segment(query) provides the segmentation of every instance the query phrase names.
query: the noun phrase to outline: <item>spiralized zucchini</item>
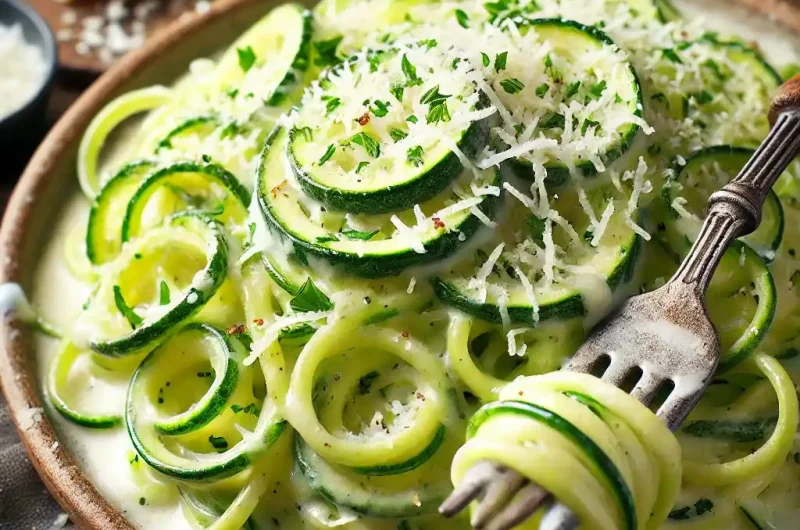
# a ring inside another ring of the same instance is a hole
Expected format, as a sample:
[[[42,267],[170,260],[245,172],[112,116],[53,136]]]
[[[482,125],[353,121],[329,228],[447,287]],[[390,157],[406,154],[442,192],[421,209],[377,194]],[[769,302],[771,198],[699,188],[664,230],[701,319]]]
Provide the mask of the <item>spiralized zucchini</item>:
[[[758,50],[687,20],[666,0],[527,0],[432,2],[424,0],[324,0],[311,12],[296,4],[277,6],[215,59],[197,59],[176,86],[140,88],[111,101],[85,130],[76,164],[89,215],[68,229],[63,260],[89,299],[38,303],[75,309],[47,371],[46,397],[57,416],[113,440],[121,433],[131,456],[122,464],[142,496],[131,500],[144,510],[178,503],[192,527],[218,530],[323,528],[425,530],[467,528],[467,517],[445,521],[436,508],[475,462],[501,461],[551,491],[589,530],[795,528],[798,404],[793,384],[800,376],[800,165],[790,169],[770,196],[762,228],[727,251],[708,291],[709,314],[720,335],[723,353],[719,371],[692,416],[675,435],[633,397],[592,377],[559,371],[587,334],[623,297],[664,284],[697,235],[707,195],[732,178],[768,130],[765,111],[780,78]],[[13,286],[2,293],[17,316],[49,331]],[[537,514],[522,526],[535,529],[542,518]]]
[[[467,431],[468,441],[457,453],[452,468],[453,481],[457,485],[471,466],[482,460],[494,460],[516,469],[526,477],[550,491],[579,515],[585,527],[593,529],[629,529],[656,527],[669,514],[680,487],[680,447],[670,432],[647,408],[622,390],[602,382],[590,375],[563,372],[518,379],[502,389],[498,401],[485,405],[472,417]]]

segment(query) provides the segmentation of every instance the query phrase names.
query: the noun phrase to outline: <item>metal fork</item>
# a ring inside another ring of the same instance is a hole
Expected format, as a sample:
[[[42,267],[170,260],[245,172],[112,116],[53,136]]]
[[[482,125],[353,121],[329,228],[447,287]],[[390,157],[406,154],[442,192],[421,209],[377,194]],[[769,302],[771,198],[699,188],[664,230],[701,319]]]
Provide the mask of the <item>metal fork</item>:
[[[674,386],[656,413],[674,432],[696,404],[714,374],[720,355],[719,339],[706,311],[704,297],[713,273],[733,239],[749,234],[758,227],[767,193],[779,177],[800,152],[800,74],[783,85],[772,103],[769,115],[772,130],[754,155],[736,178],[710,197],[707,216],[697,239],[676,273],[662,288],[628,299],[614,316],[596,327],[565,369],[576,372],[597,373],[607,365],[601,376],[603,380],[620,387],[625,381],[633,386],[632,395],[648,406],[662,389],[666,390],[671,382]],[[579,524],[578,518],[547,491],[509,468],[490,461],[482,461],[470,469],[459,486],[439,508],[440,514],[451,517],[479,498],[471,520],[474,529],[507,530],[520,523],[543,507],[549,506],[540,527],[549,530],[574,530]]]

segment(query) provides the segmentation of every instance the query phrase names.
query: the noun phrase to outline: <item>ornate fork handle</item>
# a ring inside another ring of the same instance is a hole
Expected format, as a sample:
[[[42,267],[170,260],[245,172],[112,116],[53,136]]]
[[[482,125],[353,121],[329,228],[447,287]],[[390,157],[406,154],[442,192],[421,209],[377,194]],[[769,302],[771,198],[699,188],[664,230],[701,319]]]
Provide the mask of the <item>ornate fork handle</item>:
[[[781,99],[776,100],[770,117],[774,124],[768,136],[736,178],[711,196],[709,200],[709,213],[689,254],[670,282],[682,282],[693,287],[697,295],[704,296],[716,268],[731,242],[735,239],[753,232],[761,221],[762,210],[769,191],[788,166],[800,153],[800,106],[787,97],[785,104],[781,105]],[[800,75],[790,82],[800,93]]]

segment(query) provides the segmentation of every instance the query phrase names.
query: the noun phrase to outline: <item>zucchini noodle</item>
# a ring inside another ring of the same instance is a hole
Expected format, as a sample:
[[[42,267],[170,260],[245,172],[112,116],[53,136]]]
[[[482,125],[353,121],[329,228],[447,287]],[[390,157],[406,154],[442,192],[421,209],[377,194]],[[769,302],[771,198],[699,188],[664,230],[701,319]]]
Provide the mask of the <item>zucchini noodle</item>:
[[[122,451],[78,455],[100,490],[139,527],[178,504],[191,527],[217,530],[299,528],[462,530],[468,518],[443,519],[436,510],[475,462],[500,461],[547,489],[591,530],[795,528],[799,410],[793,382],[800,379],[800,164],[790,169],[767,200],[760,230],[730,246],[715,275],[706,298],[724,352],[718,372],[692,415],[675,435],[635,398],[591,376],[560,371],[590,330],[626,296],[659,287],[672,275],[699,232],[708,196],[735,176],[768,131],[766,108],[781,78],[757,48],[686,19],[665,0],[520,0],[484,1],[324,0],[312,12],[290,2],[268,12],[214,59],[196,59],[174,87],[143,87],[113,99],[87,127],[78,150],[77,173],[84,197],[77,220],[69,218],[54,269],[72,276],[81,296],[63,296],[51,282],[36,305],[49,319],[38,317],[15,284],[0,291],[4,312],[55,336],[55,321],[64,339],[43,338],[48,409],[68,432],[69,450],[81,453],[81,439]],[[105,480],[106,467],[126,477],[125,489]],[[520,527],[537,528],[543,509]]]

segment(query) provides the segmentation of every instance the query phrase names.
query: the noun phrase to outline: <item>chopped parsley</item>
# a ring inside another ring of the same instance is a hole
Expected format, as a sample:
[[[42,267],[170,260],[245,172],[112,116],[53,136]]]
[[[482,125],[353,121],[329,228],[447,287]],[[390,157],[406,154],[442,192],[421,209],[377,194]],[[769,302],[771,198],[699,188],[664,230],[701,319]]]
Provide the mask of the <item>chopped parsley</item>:
[[[550,88],[548,84],[544,83],[540,85],[535,89],[535,91],[536,95],[540,98],[544,97],[548,92]]]
[[[414,123],[418,123],[418,120],[416,116],[412,114],[413,115],[409,115],[406,119],[407,122]]]
[[[249,71],[254,65],[256,61],[256,55],[251,46],[247,46],[245,49],[237,48],[238,59],[239,65],[244,72]]]
[[[318,162],[318,165],[321,166],[330,159],[333,155],[335,151],[335,147],[334,144],[330,144],[323,155]]]
[[[230,409],[236,414],[243,412],[246,414],[251,414],[255,416],[259,416],[260,412],[259,408],[253,402],[244,407],[235,404],[231,405]]]
[[[543,240],[546,223],[544,219],[535,216],[531,216],[526,222],[527,227],[530,235],[533,240],[540,245],[543,245]]]
[[[520,92],[525,86],[522,82],[515,78],[508,79],[500,80],[500,84],[506,93],[510,94],[515,94]]]
[[[401,67],[403,72],[407,79],[406,86],[416,86],[422,84],[422,80],[418,77],[416,72],[416,68],[408,59],[406,54],[404,54],[401,60]]]
[[[666,48],[662,50],[664,58],[668,59],[669,61],[674,63],[683,64],[683,62],[677,54],[675,50],[671,48]]]
[[[341,105],[341,100],[337,97],[324,95],[321,99],[326,102],[326,115],[328,115]]]
[[[349,141],[363,147],[371,158],[378,158],[380,155],[380,144],[366,132],[361,132],[351,137]]]
[[[374,100],[374,107],[370,108],[371,112],[377,117],[383,117],[388,114],[388,110],[391,105],[387,100],[386,102],[379,100]]]
[[[317,236],[316,238],[316,242],[319,243],[325,243],[329,242],[338,241],[338,239],[335,235],[331,234],[327,234],[329,235],[321,236]]]
[[[365,241],[369,240],[377,234],[380,230],[376,230],[369,232],[367,232],[350,229],[344,229],[341,233],[347,237],[352,240],[360,240]]]
[[[115,303],[117,308],[120,312],[128,321],[133,329],[135,329],[142,324],[143,320],[126,302],[123,297],[121,289],[118,285],[114,285],[113,290]]]
[[[439,93],[439,85],[436,86],[427,91],[421,98],[420,103],[429,105],[429,111],[426,117],[426,122],[429,124],[441,121],[450,121],[450,116],[447,108],[446,99],[451,96]]]
[[[508,52],[506,51],[497,54],[495,59],[494,66],[495,70],[499,73],[501,71],[506,69]]]
[[[160,287],[159,304],[163,306],[164,305],[168,305],[170,302],[170,292],[168,284],[162,280],[160,283]]]
[[[486,53],[482,52],[481,51],[482,63],[484,67],[488,67],[490,64],[490,59],[488,55]]]
[[[699,105],[704,105],[709,103],[713,101],[714,95],[707,90],[704,89],[700,91],[693,94],[693,97]]]
[[[333,305],[329,298],[318,288],[309,277],[296,294],[290,301],[290,307],[297,312],[306,312],[327,311],[332,309]]]
[[[407,137],[408,135],[407,133],[399,129],[395,128],[390,128],[389,133],[394,142],[397,142]]]
[[[591,86],[587,94],[586,98],[586,102],[595,99],[599,99],[603,94],[607,88],[607,84],[605,80],[602,80],[597,83]]]
[[[565,128],[565,118],[563,115],[550,111],[539,121],[538,127],[544,130],[558,128]]]
[[[218,437],[211,434],[208,439],[213,448],[218,452],[223,452],[228,449],[228,444],[227,440],[223,437]]]
[[[401,85],[392,85],[390,88],[390,92],[395,98],[398,101],[402,103],[403,98],[404,94],[404,87]]]
[[[544,59],[545,71],[555,83],[560,83],[564,80],[561,74],[554,66],[551,55],[548,53]]]
[[[343,36],[339,36],[328,40],[312,42],[318,56],[315,59],[315,64],[319,66],[328,66],[335,65],[341,62],[336,52],[339,44],[343,40]]]
[[[460,26],[464,28],[469,28],[469,18],[467,13],[460,9],[456,9],[455,14],[456,18]]]
[[[423,148],[418,145],[412,147],[407,150],[407,162],[412,165],[416,167],[422,166],[424,164],[423,155]]]
[[[584,121],[581,128],[581,135],[585,135],[589,128],[594,127],[598,130],[599,130],[600,123],[596,121],[587,118]]]
[[[580,80],[574,82],[567,85],[566,96],[568,99],[576,95],[580,88],[582,84]]]
[[[361,161],[357,166],[355,172],[357,174],[358,174],[365,168],[369,165],[369,162],[363,161]]]

